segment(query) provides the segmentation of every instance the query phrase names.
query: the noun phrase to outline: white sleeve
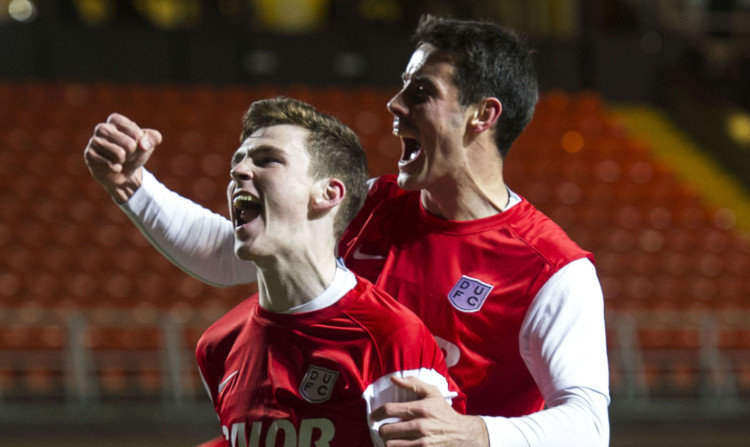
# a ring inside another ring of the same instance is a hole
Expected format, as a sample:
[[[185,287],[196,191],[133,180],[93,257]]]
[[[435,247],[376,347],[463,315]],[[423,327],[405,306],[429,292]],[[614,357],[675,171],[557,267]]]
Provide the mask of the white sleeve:
[[[417,400],[416,394],[411,390],[400,388],[391,382],[391,376],[404,377],[415,377],[426,383],[433,385],[442,393],[448,403],[452,405],[452,398],[458,394],[450,391],[447,379],[434,369],[420,368],[420,369],[400,371],[382,376],[365,389],[362,396],[366,403],[368,422],[373,443],[377,447],[385,445],[379,435],[379,429],[381,425],[399,421],[396,417],[374,422],[370,416],[372,411],[389,402],[407,402]]]
[[[547,404],[547,409],[526,416],[511,418],[482,416],[489,433],[490,447],[541,446],[609,446],[609,385],[602,291],[593,265],[588,259],[581,259],[567,265],[550,278],[535,298],[524,320],[519,338],[521,354]]]
[[[163,255],[180,268],[197,279],[208,284],[222,287],[257,281],[256,268],[252,262],[241,260],[234,255],[234,228],[229,220],[179,195],[165,187],[149,172],[144,169],[142,184],[128,201],[120,206],[153,246]]]

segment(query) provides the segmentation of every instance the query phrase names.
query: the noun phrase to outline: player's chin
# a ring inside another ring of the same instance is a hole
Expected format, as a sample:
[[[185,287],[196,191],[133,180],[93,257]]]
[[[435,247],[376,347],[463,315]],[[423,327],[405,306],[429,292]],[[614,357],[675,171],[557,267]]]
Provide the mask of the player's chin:
[[[235,240],[234,251],[236,257],[242,260],[250,261],[254,259],[257,255],[254,245],[252,240],[248,239],[242,239],[235,236]]]
[[[250,260],[250,253],[244,245],[241,245],[235,244],[235,256],[240,259],[243,260]]]
[[[424,188],[424,183],[419,176],[410,173],[404,172],[400,170],[397,178],[397,182],[400,188],[406,191],[417,191]]]

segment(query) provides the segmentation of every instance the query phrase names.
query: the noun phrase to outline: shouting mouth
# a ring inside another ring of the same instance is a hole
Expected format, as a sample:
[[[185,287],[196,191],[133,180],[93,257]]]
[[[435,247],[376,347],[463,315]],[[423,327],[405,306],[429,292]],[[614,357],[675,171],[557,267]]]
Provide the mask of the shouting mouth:
[[[417,158],[421,153],[421,144],[416,139],[412,138],[402,138],[403,146],[403,150],[402,157],[399,162],[399,165],[403,165],[407,164]]]
[[[262,206],[258,198],[248,193],[238,193],[233,198],[232,203],[234,210],[234,223],[236,229],[252,221],[258,217],[262,210]]]
[[[404,166],[417,159],[422,152],[421,142],[409,135],[404,128],[404,124],[400,118],[396,117],[393,123],[393,135],[400,138],[402,142],[402,156],[399,162],[399,166]]]

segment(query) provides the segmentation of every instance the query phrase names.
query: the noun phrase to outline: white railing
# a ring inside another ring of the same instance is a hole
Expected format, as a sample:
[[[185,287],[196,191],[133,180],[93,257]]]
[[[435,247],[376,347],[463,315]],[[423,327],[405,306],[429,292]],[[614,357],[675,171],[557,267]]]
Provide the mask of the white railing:
[[[675,311],[644,311],[610,312],[607,317],[610,369],[612,376],[612,392],[624,401],[646,403],[658,398],[687,396],[699,398],[706,403],[732,405],[748,397],[750,389],[750,312],[743,310],[738,311],[722,310],[693,310]]]
[[[102,318],[94,312],[57,312],[38,309],[33,321],[19,315],[23,311],[5,310],[0,315],[0,374],[6,374],[6,380],[0,380],[0,403],[42,398],[62,399],[68,404],[84,406],[110,400],[125,399],[132,400],[156,398],[167,405],[184,406],[206,397],[198,376],[194,353],[196,335],[212,322],[198,311],[189,319],[178,318],[166,311],[145,322],[129,311],[116,311],[116,318]],[[687,396],[711,403],[730,405],[750,398],[750,311],[608,311],[607,324],[612,396],[615,401],[647,404],[657,399]],[[15,329],[32,333],[54,328],[63,339],[46,345],[31,342],[15,343],[2,339]],[[43,368],[48,385],[37,391],[23,386],[24,375],[39,374],[38,368]],[[120,331],[137,335],[141,332],[155,335],[147,343],[107,340],[107,334],[117,337]],[[132,385],[139,380],[138,365],[145,365],[153,372],[149,386]],[[120,380],[129,383],[113,390],[112,378],[107,376],[107,368],[120,365]],[[91,341],[91,333],[103,331],[105,340]],[[187,332],[194,334],[189,342]]]

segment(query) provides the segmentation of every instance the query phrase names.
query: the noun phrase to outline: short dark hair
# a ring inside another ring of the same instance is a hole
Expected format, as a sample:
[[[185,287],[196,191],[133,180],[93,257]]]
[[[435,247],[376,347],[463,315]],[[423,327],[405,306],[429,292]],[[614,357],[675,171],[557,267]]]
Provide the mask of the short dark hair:
[[[538,85],[532,58],[532,52],[515,32],[490,21],[461,20],[441,18],[429,15],[422,15],[413,37],[417,46],[427,43],[452,56],[455,69],[455,81],[459,95],[459,101],[462,106],[467,106],[489,97],[496,97],[502,104],[502,112],[495,128],[495,140],[502,156],[506,156],[513,142],[531,120],[538,97]]]
[[[364,203],[368,190],[367,186],[368,170],[366,156],[357,135],[348,127],[336,118],[321,112],[308,103],[285,97],[278,97],[254,102],[243,116],[243,128],[240,140],[241,144],[258,129],[284,124],[295,125],[310,131],[306,143],[306,147],[311,158],[311,175],[315,178],[333,177],[342,180],[346,189],[346,194],[335,219],[334,235],[338,239]]]

